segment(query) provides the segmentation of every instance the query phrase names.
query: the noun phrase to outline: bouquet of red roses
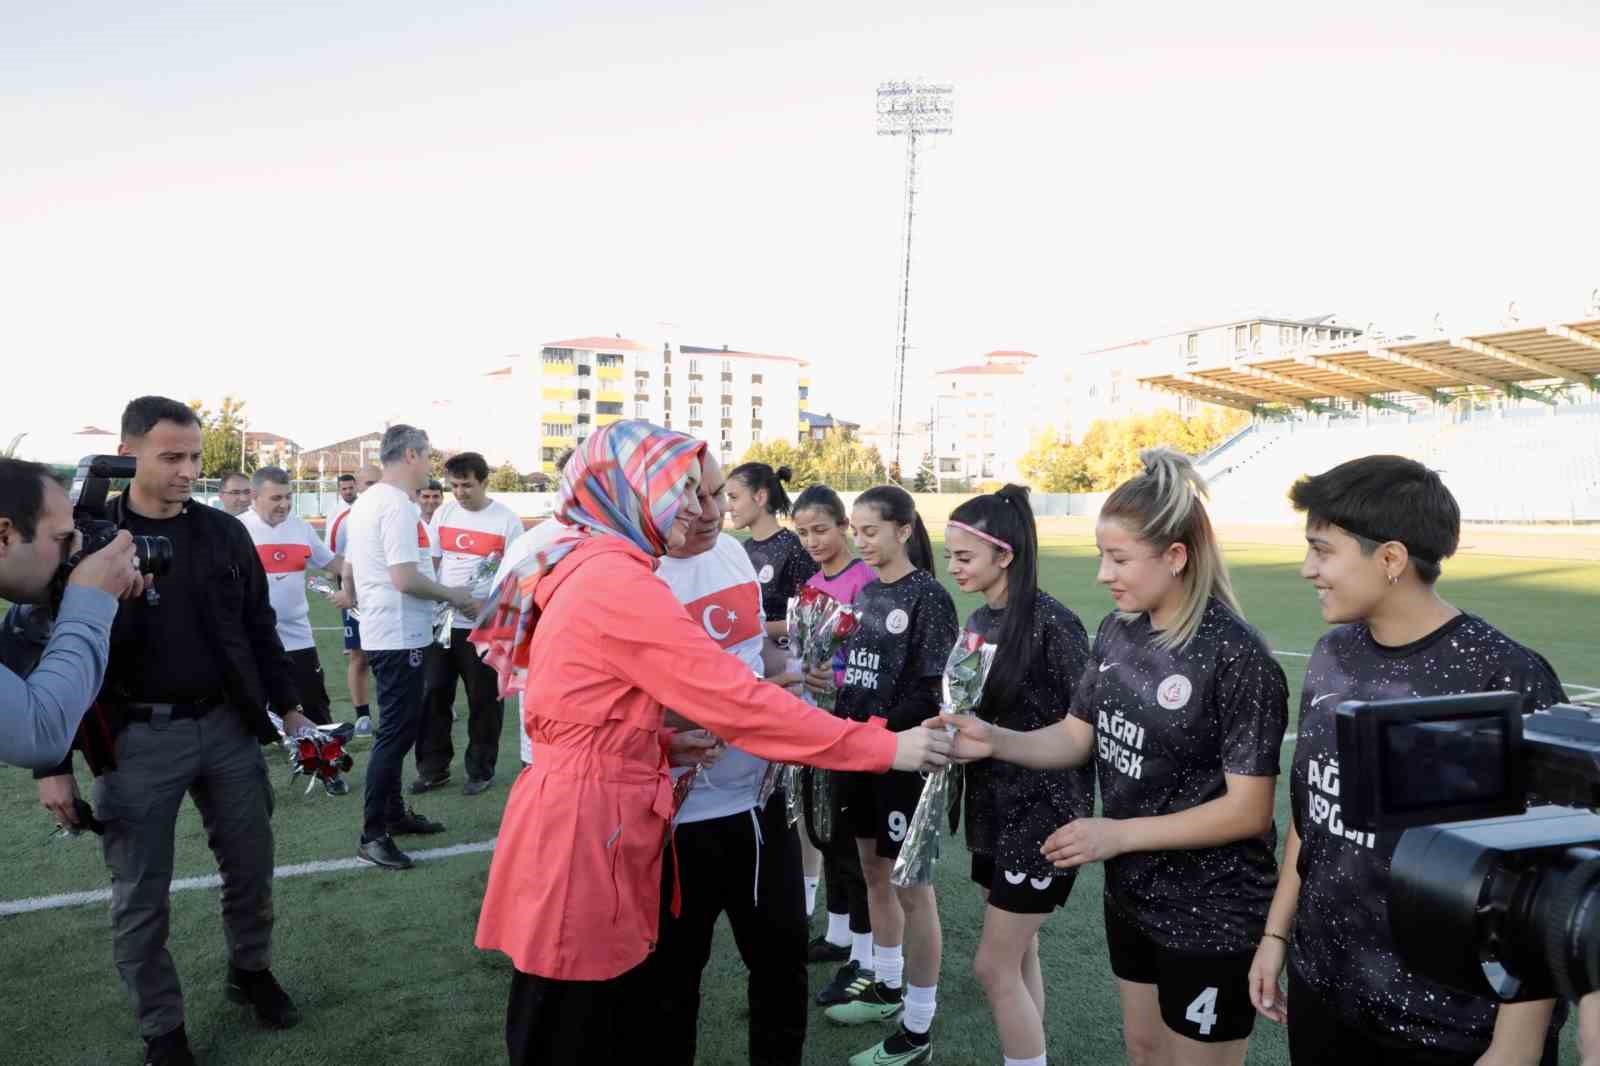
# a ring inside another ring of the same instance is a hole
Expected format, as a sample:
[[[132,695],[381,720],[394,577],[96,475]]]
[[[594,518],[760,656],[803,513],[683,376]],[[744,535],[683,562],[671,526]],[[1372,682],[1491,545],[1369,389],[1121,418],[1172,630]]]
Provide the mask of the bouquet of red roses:
[[[789,600],[788,623],[791,653],[797,658],[803,671],[830,665],[839,649],[860,626],[859,614],[852,606],[845,604],[818,588],[806,586],[799,596]],[[813,769],[814,827],[819,838],[826,841],[832,836],[832,781],[829,771]],[[802,766],[790,765],[783,768],[789,824],[794,825],[803,815]],[[816,698],[808,690],[804,698],[824,709],[833,710],[835,696],[831,691]]]
[[[894,885],[903,887],[930,884],[940,855],[943,824],[949,813],[952,798],[951,767],[942,767],[928,774],[923,791],[912,817],[890,879]],[[979,705],[996,649],[995,645],[984,642],[981,633],[965,632],[950,652],[942,679],[941,715],[972,714]]]

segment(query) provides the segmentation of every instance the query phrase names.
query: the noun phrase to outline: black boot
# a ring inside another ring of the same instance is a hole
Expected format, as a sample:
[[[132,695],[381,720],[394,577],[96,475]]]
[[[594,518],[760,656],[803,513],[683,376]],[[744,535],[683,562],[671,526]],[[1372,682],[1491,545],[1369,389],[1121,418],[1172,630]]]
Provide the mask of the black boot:
[[[153,1038],[145,1038],[146,1051],[144,1060],[145,1066],[195,1066],[195,1061],[187,1041],[185,1029],[181,1024],[177,1029]]]
[[[253,1007],[259,1023],[266,1028],[284,1029],[291,1028],[300,1021],[300,1012],[269,970],[245,971],[230,966],[225,991],[227,998],[233,1002]]]

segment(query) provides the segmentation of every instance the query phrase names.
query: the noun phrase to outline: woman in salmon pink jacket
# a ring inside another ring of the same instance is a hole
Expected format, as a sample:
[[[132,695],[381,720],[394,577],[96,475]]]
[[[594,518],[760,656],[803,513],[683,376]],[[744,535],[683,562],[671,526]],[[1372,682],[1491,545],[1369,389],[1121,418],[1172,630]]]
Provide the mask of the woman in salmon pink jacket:
[[[510,577],[489,618],[471,637],[501,677],[502,690],[523,692],[523,725],[534,756],[511,790],[493,859],[476,938],[477,947],[506,953],[515,966],[506,1022],[511,1064],[601,1064],[648,1060],[644,1012],[630,1002],[632,979],[656,940],[663,850],[674,804],[663,707],[693,708],[696,723],[759,758],[843,770],[878,772],[943,766],[948,742],[921,729],[897,733],[823,713],[760,679],[715,645],[653,574],[658,558],[681,540],[699,510],[696,494],[703,443],[636,420],[600,429],[582,444],[566,466],[557,520],[564,527]]]

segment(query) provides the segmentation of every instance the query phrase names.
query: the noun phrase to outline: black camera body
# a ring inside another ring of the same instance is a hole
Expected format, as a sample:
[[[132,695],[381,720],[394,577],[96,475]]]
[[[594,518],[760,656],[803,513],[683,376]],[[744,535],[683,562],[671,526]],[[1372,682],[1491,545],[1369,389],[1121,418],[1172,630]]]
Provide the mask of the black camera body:
[[[64,562],[58,578],[63,585],[73,568],[84,558],[108,545],[118,534],[118,526],[107,518],[106,504],[111,482],[117,479],[132,479],[136,470],[136,459],[127,456],[91,455],[80,460],[69,496],[73,509],[74,524],[81,535],[81,547]],[[170,570],[173,557],[173,545],[169,538],[159,536],[133,536],[138,571],[147,576],[162,576]]]
[[[1600,804],[1600,711],[1562,704],[1524,717],[1520,694],[1507,692],[1340,704],[1336,721],[1346,823],[1367,831],[1403,831],[1391,861],[1388,912],[1399,953],[1408,966],[1455,988],[1505,1001],[1579,997],[1600,987],[1600,817],[1591,812]]]

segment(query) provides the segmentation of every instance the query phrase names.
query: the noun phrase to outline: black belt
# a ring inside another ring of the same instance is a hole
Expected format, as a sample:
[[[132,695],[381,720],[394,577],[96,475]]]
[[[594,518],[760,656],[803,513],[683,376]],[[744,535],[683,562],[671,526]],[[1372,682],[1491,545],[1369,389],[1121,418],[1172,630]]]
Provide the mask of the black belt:
[[[131,722],[148,723],[155,715],[158,710],[168,710],[170,719],[175,720],[200,719],[226,702],[223,698],[184,703],[133,703],[126,705],[126,719]]]

